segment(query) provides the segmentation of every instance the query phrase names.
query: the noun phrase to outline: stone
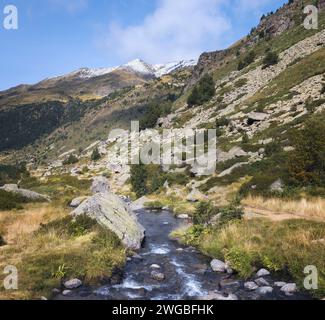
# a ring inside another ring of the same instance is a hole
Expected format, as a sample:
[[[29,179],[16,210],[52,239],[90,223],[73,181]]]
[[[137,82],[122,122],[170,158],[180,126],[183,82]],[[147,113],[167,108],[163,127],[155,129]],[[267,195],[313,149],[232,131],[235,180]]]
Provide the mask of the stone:
[[[161,269],[161,267],[157,264],[152,264],[150,267],[150,269]]]
[[[240,162],[242,163],[238,163],[227,169],[222,172],[217,176],[219,177],[223,177],[228,175],[232,173],[235,169],[249,164],[249,162]]]
[[[14,184],[7,184],[0,188],[0,190],[1,190],[12,193],[17,194],[28,200],[32,201],[36,201],[49,202],[50,200],[50,198],[44,195],[28,190],[19,188],[18,185]]]
[[[94,194],[99,193],[105,193],[110,191],[110,185],[108,179],[102,176],[98,176],[100,177],[95,177],[93,180],[92,187],[91,185],[91,190]]]
[[[112,193],[107,192],[105,193],[98,193],[86,200],[76,209],[72,212],[72,216],[77,216],[86,215],[96,220],[99,224],[115,233],[124,245],[126,247],[133,250],[138,250],[140,249],[145,236],[145,230],[138,221],[136,216],[133,211],[131,211],[128,205],[116,195]]]
[[[252,291],[257,289],[258,287],[258,285],[254,282],[246,282],[244,285],[244,287],[248,290]]]
[[[237,301],[238,299],[238,297],[234,294],[225,294],[218,292],[210,292],[208,295],[201,297],[198,298],[198,300],[207,301],[214,301],[212,300],[219,301]]]
[[[155,271],[152,271],[151,274],[151,278],[157,281],[161,281],[165,280],[165,275],[163,273]]]
[[[139,260],[143,260],[143,257],[138,254],[135,254],[131,257],[134,259]]]
[[[283,183],[281,179],[276,180],[273,184],[272,182],[272,185],[270,187],[270,191],[275,192],[283,192],[283,187],[284,187]]]
[[[187,214],[181,214],[176,217],[179,219],[189,219],[189,215]]]
[[[185,250],[182,248],[177,248],[176,251],[179,252],[183,252]]]
[[[265,269],[261,269],[257,272],[256,277],[259,278],[266,276],[269,276],[270,274],[271,273],[267,270]]]
[[[287,295],[291,295],[295,293],[296,291],[297,293],[297,285],[294,283],[289,283],[285,285],[280,289],[283,292]]]
[[[187,197],[186,200],[189,202],[196,202],[200,201],[207,200],[207,196],[206,196],[199,191],[199,190],[194,188],[191,192]]]
[[[284,287],[287,283],[285,282],[276,282],[275,281],[274,286],[280,288]]]
[[[211,267],[214,272],[222,272],[222,273],[226,272],[226,263],[223,262],[217,259],[213,259],[210,264]]]
[[[264,286],[270,286],[270,283],[266,280],[263,278],[259,278],[255,280],[255,283],[259,286],[263,287]]]
[[[55,288],[52,290],[52,294],[55,295],[61,294],[60,293],[61,291],[59,289]]]
[[[269,115],[265,113],[253,112],[248,115],[248,122],[246,122],[250,125],[251,125],[256,122],[258,122],[265,121],[269,116]]]
[[[45,297],[43,295],[40,299],[40,300],[45,301],[49,300]]]
[[[65,288],[70,290],[78,288],[81,286],[82,286],[82,281],[78,279],[72,279],[70,280],[65,282],[64,285]]]
[[[73,199],[70,204],[70,207],[75,208],[76,208],[84,201],[88,199],[88,197],[79,197],[74,199]]]
[[[62,293],[63,296],[67,296],[68,297],[73,295],[73,291],[71,290],[64,290]]]
[[[151,200],[145,196],[143,197],[142,197],[131,203],[130,206],[131,210],[136,211],[145,209],[145,205],[146,203],[150,203]]]
[[[273,288],[269,286],[262,286],[264,287],[259,287],[256,291],[258,294],[265,295],[273,292]]]

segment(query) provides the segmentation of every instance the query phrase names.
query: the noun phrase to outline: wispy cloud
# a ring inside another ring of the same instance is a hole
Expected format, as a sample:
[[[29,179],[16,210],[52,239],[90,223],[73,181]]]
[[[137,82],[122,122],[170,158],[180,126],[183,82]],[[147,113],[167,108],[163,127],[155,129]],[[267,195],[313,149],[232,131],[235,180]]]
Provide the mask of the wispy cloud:
[[[88,7],[88,0],[49,0],[51,6],[64,10],[69,13],[72,14],[78,13]]]
[[[201,53],[202,49],[207,43],[211,43],[211,48],[217,48],[223,45],[222,37],[225,32],[230,29],[230,20],[223,15],[222,6],[227,0],[159,0],[156,10],[145,18],[141,24],[128,26],[124,27],[116,23],[111,23],[104,38],[104,45],[106,49],[125,60],[136,58],[141,58],[149,62],[160,62],[197,57]]]

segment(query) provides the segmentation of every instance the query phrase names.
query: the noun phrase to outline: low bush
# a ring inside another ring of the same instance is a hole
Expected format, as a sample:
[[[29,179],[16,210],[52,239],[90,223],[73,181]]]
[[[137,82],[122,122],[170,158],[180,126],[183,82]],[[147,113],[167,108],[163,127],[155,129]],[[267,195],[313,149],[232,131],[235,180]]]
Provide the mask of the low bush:
[[[279,55],[272,51],[269,51],[264,58],[263,61],[264,68],[271,67],[269,66],[276,65],[279,61]]]
[[[4,211],[5,210],[22,209],[22,204],[29,202],[24,198],[16,194],[9,192],[3,191],[5,190],[0,190],[0,210]]]
[[[215,82],[212,76],[208,74],[206,74],[192,90],[192,91],[188,98],[187,102],[190,107],[192,106],[201,105],[211,100],[211,99],[215,94]]]
[[[244,58],[244,59],[239,61],[238,65],[238,69],[239,71],[250,65],[250,64],[254,62],[256,55],[254,51],[252,49]]]
[[[70,165],[75,164],[79,162],[79,160],[75,155],[71,154],[63,163],[63,165]]]

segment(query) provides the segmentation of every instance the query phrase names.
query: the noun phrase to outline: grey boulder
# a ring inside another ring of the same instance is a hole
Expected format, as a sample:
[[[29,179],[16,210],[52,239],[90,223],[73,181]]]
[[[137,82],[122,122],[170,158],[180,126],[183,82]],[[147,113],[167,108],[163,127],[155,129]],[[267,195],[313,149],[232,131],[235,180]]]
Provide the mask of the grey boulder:
[[[212,269],[214,272],[218,272],[225,273],[227,271],[227,267],[226,263],[223,262],[217,259],[215,259],[211,261],[210,265]]]
[[[72,279],[70,280],[65,282],[64,285],[65,288],[70,290],[80,288],[78,287],[82,286],[82,281],[78,279]]]
[[[102,193],[109,192],[110,190],[110,185],[108,179],[102,176],[98,176],[93,179],[93,184],[92,182],[91,190],[94,194],[98,193]]]
[[[98,193],[91,197],[80,205],[80,206],[71,213],[74,216],[86,215],[96,220],[99,224],[115,233],[121,241],[127,248],[135,250],[140,249],[145,235],[145,231],[138,221],[136,216],[130,209],[126,203],[113,193],[105,192],[107,193]]]
[[[0,190],[4,190],[4,191],[13,193],[19,195],[28,200],[33,201],[40,201],[49,202],[50,200],[50,198],[44,195],[28,190],[19,188],[18,185],[14,184],[7,184],[0,188]]]

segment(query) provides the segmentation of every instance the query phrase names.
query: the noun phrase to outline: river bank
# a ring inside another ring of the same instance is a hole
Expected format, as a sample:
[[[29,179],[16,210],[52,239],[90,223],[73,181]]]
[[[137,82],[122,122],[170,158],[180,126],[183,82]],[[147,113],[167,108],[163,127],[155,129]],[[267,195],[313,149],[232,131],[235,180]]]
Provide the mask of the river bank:
[[[188,221],[175,218],[169,211],[156,211],[140,210],[138,217],[140,222],[146,230],[146,239],[142,249],[127,262],[121,279],[100,287],[81,287],[77,289],[68,297],[58,294],[54,299],[59,300],[120,300],[193,300],[200,299],[231,300],[254,300],[265,299],[270,300],[311,299],[307,295],[296,293],[287,297],[276,285],[276,280],[269,275],[262,277],[272,288],[272,292],[263,290],[266,286],[262,284],[253,290],[247,288],[247,281],[225,273],[214,272],[210,265],[211,259],[199,252],[196,248],[186,245],[182,245],[169,237],[170,233],[176,229],[188,226]]]

